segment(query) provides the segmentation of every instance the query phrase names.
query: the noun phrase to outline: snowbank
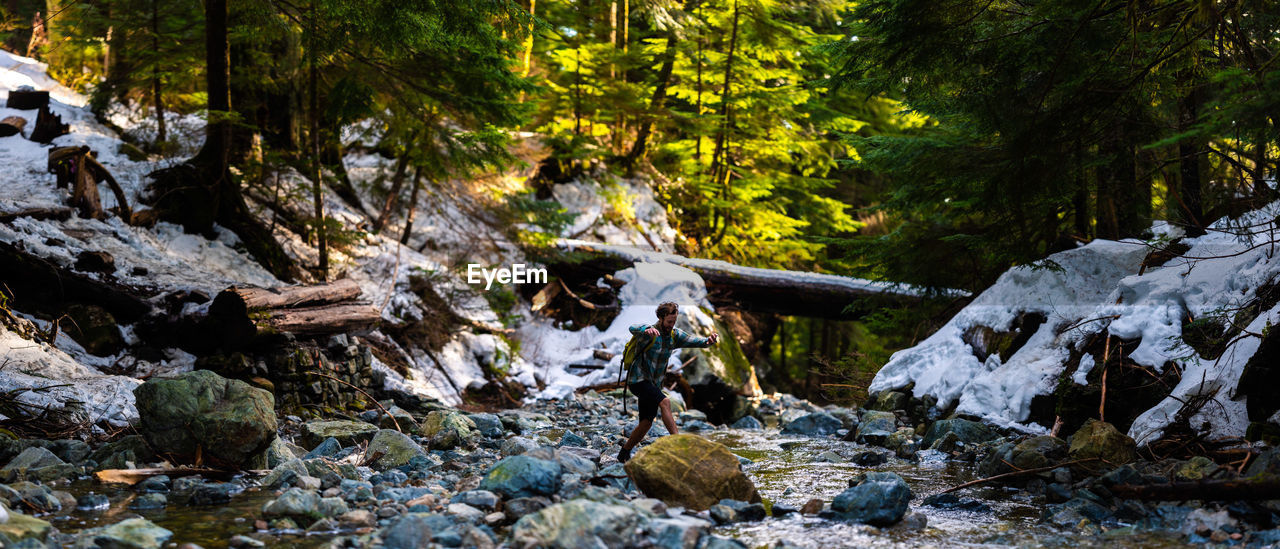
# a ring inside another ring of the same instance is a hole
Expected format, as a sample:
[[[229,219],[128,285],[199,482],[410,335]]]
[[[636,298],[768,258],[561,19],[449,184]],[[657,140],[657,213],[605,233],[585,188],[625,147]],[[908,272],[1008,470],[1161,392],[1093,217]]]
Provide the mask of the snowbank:
[[[1213,224],[1206,235],[1182,240],[1190,249],[1167,263],[1138,274],[1142,260],[1151,248],[1139,241],[1098,241],[1048,257],[1062,270],[1014,267],[933,335],[918,345],[894,354],[872,381],[871,392],[901,388],[913,383],[915,396],[934,395],[942,408],[957,403],[957,411],[981,416],[993,423],[1043,433],[1045,426],[1026,424],[1032,397],[1053,391],[1074,350],[1077,354],[1091,337],[1104,333],[1126,340],[1141,339],[1128,355],[1130,360],[1161,373],[1172,364],[1182,375],[1170,396],[1138,417],[1128,431],[1141,445],[1158,439],[1191,395],[1211,395],[1211,400],[1191,417],[1191,426],[1208,425],[1208,433],[1217,436],[1242,436],[1248,424],[1244,398],[1235,395],[1243,367],[1259,346],[1257,335],[1280,315],[1280,308],[1272,308],[1254,319],[1218,360],[1204,360],[1180,339],[1185,320],[1226,315],[1257,299],[1257,289],[1278,280],[1280,264],[1270,249],[1280,202],[1233,220],[1223,219]],[[999,331],[1008,330],[1015,317],[1024,312],[1042,313],[1048,320],[1003,364],[997,354],[980,363],[962,335],[972,327],[983,326]],[[1070,379],[1082,384],[1096,360],[1086,352]],[[1176,239],[1179,232],[1159,222],[1153,231]],[[1247,227],[1251,234],[1243,235],[1238,227]]]

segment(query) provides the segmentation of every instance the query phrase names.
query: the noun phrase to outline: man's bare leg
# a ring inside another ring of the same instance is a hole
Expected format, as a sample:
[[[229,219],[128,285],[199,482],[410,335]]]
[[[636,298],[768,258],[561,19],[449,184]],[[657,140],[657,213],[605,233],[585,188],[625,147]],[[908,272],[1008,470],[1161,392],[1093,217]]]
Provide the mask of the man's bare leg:
[[[662,419],[665,427],[670,434],[680,434],[671,411],[669,398],[664,398],[659,405]]]
[[[623,446],[623,449],[628,452],[637,446],[644,438],[650,429],[653,422],[652,418],[648,419],[640,420],[637,426]]]

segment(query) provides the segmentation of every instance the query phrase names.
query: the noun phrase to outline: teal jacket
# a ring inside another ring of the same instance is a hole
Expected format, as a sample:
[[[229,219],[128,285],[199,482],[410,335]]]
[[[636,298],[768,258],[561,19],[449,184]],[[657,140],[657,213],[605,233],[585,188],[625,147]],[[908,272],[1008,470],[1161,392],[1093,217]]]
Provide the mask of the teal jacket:
[[[673,328],[670,334],[657,336],[657,340],[650,346],[649,341],[652,337],[643,333],[653,325],[647,324],[637,324],[629,327],[629,331],[635,336],[642,339],[638,342],[642,347],[649,344],[648,348],[637,356],[628,377],[628,383],[636,383],[642,381],[650,381],[660,385],[673,350],[681,348],[705,348],[711,345],[708,338],[696,336],[677,328]]]

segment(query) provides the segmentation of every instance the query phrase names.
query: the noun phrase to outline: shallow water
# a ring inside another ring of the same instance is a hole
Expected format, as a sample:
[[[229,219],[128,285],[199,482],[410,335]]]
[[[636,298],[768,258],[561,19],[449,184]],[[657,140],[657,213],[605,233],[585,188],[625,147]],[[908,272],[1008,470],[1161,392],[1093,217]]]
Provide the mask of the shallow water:
[[[1114,546],[1159,548],[1187,546],[1174,535],[1151,533],[1134,534],[1128,529],[1080,531],[1058,529],[1038,521],[1044,504],[1034,502],[1026,491],[997,487],[977,487],[961,491],[957,495],[980,500],[993,509],[991,513],[921,506],[924,498],[976,478],[972,463],[925,459],[918,463],[892,458],[885,464],[867,468],[850,463],[826,463],[813,461],[820,454],[832,450],[847,459],[872,448],[853,443],[827,439],[782,436],[776,430],[756,431],[725,430],[707,433],[708,438],[726,445],[733,452],[754,462],[743,467],[765,500],[797,507],[816,497],[828,503],[848,486],[848,480],[864,471],[890,471],[904,477],[914,494],[909,512],[923,513],[928,519],[924,529],[908,529],[901,525],[883,529],[859,524],[801,516],[798,512],[783,518],[716,528],[716,534],[739,539],[751,547],[773,547],[778,540],[803,548],[858,547],[964,547],[987,546],[1048,547],[1091,547]],[[793,442],[786,450],[780,445]]]

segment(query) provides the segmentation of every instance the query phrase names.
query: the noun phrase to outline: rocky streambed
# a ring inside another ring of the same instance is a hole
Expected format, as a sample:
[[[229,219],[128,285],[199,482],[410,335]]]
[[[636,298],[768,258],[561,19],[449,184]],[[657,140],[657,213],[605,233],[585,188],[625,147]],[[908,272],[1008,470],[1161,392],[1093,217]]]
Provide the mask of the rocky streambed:
[[[136,432],[95,448],[81,441],[0,440],[0,500],[7,510],[0,532],[5,547],[654,547],[674,548],[1015,545],[1020,546],[1180,546],[1189,544],[1264,545],[1279,541],[1277,501],[1165,502],[1116,497],[1122,487],[1162,485],[1178,481],[1269,478],[1280,466],[1275,450],[1262,448],[1239,472],[1206,459],[1141,461],[1124,437],[1104,423],[1090,422],[1069,439],[1008,434],[962,418],[941,419],[911,427],[907,411],[824,408],[787,396],[760,400],[733,426],[713,426],[696,410],[679,414],[681,429],[697,436],[651,438],[626,467],[614,460],[621,434],[633,424],[615,397],[590,393],[569,401],[541,401],[495,413],[466,412],[427,402],[401,407],[391,403],[356,416],[306,420],[286,415],[269,431],[251,422],[264,406],[254,389],[204,373],[183,375],[179,384],[139,391],[143,419]],[[178,460],[226,469],[238,458],[249,472],[231,475],[183,470],[152,472],[133,468],[170,467]],[[105,469],[137,483],[102,483],[90,474]],[[945,494],[950,487],[1002,473],[1008,477]],[[180,406],[149,407],[148,391]]]

